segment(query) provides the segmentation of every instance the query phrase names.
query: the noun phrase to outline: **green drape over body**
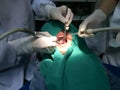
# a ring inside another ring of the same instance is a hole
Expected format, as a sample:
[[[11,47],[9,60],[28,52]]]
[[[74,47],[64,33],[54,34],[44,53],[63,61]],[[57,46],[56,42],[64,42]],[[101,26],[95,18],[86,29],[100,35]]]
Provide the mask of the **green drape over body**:
[[[42,74],[46,81],[48,90],[110,90],[109,82],[103,67],[96,55],[95,55],[88,49],[84,40],[76,35],[73,35],[72,44],[64,55],[60,53],[58,49],[51,55],[50,56],[46,55],[43,56],[43,60],[40,64],[39,69],[40,67],[40,73]],[[45,24],[42,28],[42,31],[47,31],[51,34],[53,35],[57,35],[60,30],[64,29],[64,25],[60,22],[56,21],[50,21],[46,23]],[[71,33],[77,32],[77,30],[71,23],[69,31]]]

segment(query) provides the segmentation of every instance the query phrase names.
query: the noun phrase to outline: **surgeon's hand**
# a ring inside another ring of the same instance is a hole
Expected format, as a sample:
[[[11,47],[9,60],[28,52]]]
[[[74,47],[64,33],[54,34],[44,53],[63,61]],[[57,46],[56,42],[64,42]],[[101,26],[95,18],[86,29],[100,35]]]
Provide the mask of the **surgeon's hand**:
[[[120,32],[118,32],[115,39],[111,39],[109,42],[109,45],[112,47],[116,48],[120,47]]]
[[[120,41],[120,32],[118,32],[116,36],[116,40]]]
[[[69,7],[67,12],[66,14],[66,9],[67,7],[63,5],[64,6],[57,7],[49,5],[46,5],[46,8],[48,12],[51,19],[58,20],[65,24],[67,25],[65,26],[69,26],[72,21],[73,17],[73,13]]]
[[[104,13],[101,9],[98,9],[96,10],[89,16],[80,24],[79,29],[78,35],[81,37],[89,37],[95,35],[91,33],[86,33],[84,32],[88,29],[92,29],[98,27],[98,25],[99,25],[106,19],[106,15]]]
[[[43,53],[47,53],[48,54],[53,53],[56,47],[56,42],[57,38],[54,36],[53,36],[45,35],[47,36],[39,35],[39,37],[29,36],[22,38],[9,42],[10,44],[14,46],[17,52],[17,55],[30,54],[35,53],[33,52]]]

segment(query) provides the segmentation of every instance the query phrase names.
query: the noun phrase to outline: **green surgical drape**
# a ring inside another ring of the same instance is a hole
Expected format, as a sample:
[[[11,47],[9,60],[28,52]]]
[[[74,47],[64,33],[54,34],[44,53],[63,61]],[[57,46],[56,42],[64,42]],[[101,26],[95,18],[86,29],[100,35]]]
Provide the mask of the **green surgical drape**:
[[[107,76],[105,72],[104,68],[101,63],[98,57],[90,51],[87,47],[84,39],[77,36],[78,35],[73,35],[72,44],[64,55],[60,53],[58,49],[56,49],[54,53],[50,55],[43,55],[43,59],[39,66],[40,72],[45,79],[47,85],[47,89],[50,90],[110,90],[110,88]],[[46,23],[45,23],[41,29],[43,31],[47,31],[51,34],[53,35],[57,35],[57,33],[63,29],[64,29],[64,25],[61,22],[57,21],[50,21]],[[73,33],[78,31],[75,27],[75,26],[71,24],[70,26],[69,33]]]

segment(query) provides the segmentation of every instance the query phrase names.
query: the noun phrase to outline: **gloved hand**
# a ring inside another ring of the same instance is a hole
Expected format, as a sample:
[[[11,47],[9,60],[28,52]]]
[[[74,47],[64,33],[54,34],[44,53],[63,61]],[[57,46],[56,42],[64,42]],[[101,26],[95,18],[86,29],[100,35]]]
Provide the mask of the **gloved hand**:
[[[95,28],[99,25],[106,19],[106,15],[104,13],[101,9],[98,9],[96,10],[82,22],[79,27],[78,35],[81,37],[86,37],[93,36],[93,34],[89,33],[85,33],[86,28],[87,29],[91,29]]]
[[[120,41],[120,32],[118,32],[116,36],[116,40],[119,41]]]
[[[58,20],[65,24],[67,25],[65,26],[69,26],[69,25],[72,21],[73,17],[73,13],[69,7],[67,12],[66,14],[66,9],[67,7],[63,5],[64,6],[57,7],[49,5],[46,5],[45,8],[47,12],[48,13],[50,18],[56,20]]]
[[[56,42],[57,38],[54,36],[50,36],[48,33],[44,32],[46,33],[42,33],[47,36],[43,36],[42,34],[39,34],[39,37],[29,36],[22,38],[9,42],[10,44],[14,46],[17,52],[17,55],[30,54],[35,53],[33,52],[45,53],[49,54],[54,52],[54,51],[56,47]]]
[[[116,48],[120,47],[120,32],[118,32],[116,36],[116,39],[112,39],[109,41],[109,45],[112,47]]]

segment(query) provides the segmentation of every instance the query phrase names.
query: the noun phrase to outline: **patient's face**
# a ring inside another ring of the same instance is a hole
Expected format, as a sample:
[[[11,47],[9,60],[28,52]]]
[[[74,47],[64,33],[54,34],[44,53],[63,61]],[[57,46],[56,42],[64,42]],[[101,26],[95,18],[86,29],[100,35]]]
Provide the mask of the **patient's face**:
[[[67,50],[71,45],[72,41],[72,35],[69,33],[68,32],[66,38],[64,38],[64,33],[65,32],[61,31],[57,34],[57,41],[58,39],[57,46],[58,50],[63,54],[65,54]]]

